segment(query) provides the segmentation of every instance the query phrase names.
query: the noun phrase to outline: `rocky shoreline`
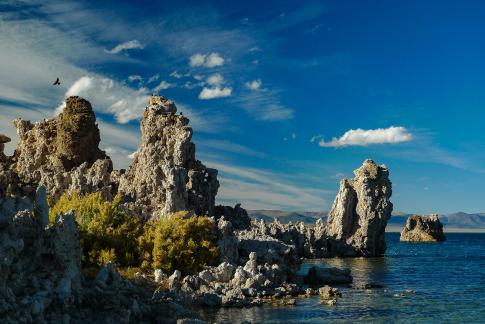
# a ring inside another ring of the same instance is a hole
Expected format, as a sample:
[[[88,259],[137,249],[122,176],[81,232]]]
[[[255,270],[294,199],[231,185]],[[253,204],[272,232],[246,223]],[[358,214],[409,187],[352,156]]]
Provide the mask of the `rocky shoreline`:
[[[306,276],[297,273],[303,258],[350,257],[365,257],[382,256],[385,251],[384,231],[392,211],[390,199],[392,192],[388,169],[368,159],[354,172],[355,178],[342,180],[327,223],[320,220],[313,225],[269,223],[252,221],[241,206],[215,206],[215,199],[219,186],[217,170],[208,168],[194,156],[196,152],[188,119],[178,113],[172,101],[153,95],[144,113],[141,125],[142,141],[129,170],[114,170],[110,157],[99,148],[100,136],[93,110],[89,102],[79,97],[68,97],[63,112],[56,118],[35,123],[18,119],[14,121],[20,140],[13,156],[4,156],[3,149],[8,138],[0,135],[0,317],[9,322],[82,322],[88,320],[100,322],[149,322],[172,323],[197,316],[187,310],[187,306],[200,305],[206,307],[236,307],[260,305],[264,303],[295,304],[294,297],[320,295],[333,304],[340,293],[327,285],[353,282],[349,270],[332,268],[312,268]],[[153,274],[137,273],[132,281],[122,278],[110,262],[92,278],[82,271],[81,250],[74,214],[58,214],[54,224],[49,224],[49,204],[55,203],[63,193],[85,193],[99,192],[108,200],[118,196],[122,197],[120,206],[133,217],[139,217],[145,221],[183,210],[212,217],[220,255],[220,265],[207,266],[200,272],[183,276],[179,270],[166,275],[158,268]]]

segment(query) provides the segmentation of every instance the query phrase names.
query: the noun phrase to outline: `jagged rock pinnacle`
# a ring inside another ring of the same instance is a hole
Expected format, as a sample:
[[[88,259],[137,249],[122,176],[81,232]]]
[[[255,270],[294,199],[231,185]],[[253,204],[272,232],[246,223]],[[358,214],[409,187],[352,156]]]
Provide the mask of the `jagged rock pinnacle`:
[[[129,208],[136,211],[146,217],[158,216],[182,210],[190,210],[199,215],[207,214],[212,215],[214,211],[214,201],[219,185],[217,178],[217,170],[207,168],[195,158],[195,146],[192,142],[192,129],[188,125],[189,120],[183,116],[174,114],[177,110],[174,103],[161,96],[151,96],[141,124],[141,131],[142,135],[141,144],[135,155],[133,163],[121,178],[119,189],[121,193],[129,197],[131,204]]]
[[[389,199],[392,193],[392,188],[387,167],[377,165],[373,160],[365,160],[362,166],[354,171],[355,179],[345,179],[340,182],[340,190],[334,201],[332,209],[329,215],[326,230],[326,235],[335,240],[334,244],[330,243],[329,254],[348,256],[378,256],[384,254],[386,247],[384,237],[387,222],[391,215],[393,206]]]

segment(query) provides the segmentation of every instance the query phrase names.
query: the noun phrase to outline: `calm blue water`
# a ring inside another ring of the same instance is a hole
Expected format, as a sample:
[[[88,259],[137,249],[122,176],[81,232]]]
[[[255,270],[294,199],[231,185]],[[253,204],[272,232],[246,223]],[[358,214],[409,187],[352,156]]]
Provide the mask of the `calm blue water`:
[[[453,233],[447,234],[447,241],[442,243],[400,243],[398,233],[389,233],[385,235],[389,245],[384,258],[371,258],[314,260],[302,267],[302,272],[313,264],[324,263],[334,266],[351,268],[354,279],[354,287],[367,283],[381,283],[386,287],[369,290],[341,286],[343,297],[339,299],[337,306],[319,305],[319,297],[297,299],[297,306],[274,307],[267,305],[259,307],[236,309],[229,308],[206,312],[203,316],[210,321],[226,321],[232,323],[247,321],[254,323],[324,323],[328,322],[355,323],[361,322],[384,323],[396,322],[407,323],[485,323],[485,234],[471,234]],[[405,289],[415,290],[415,294],[405,294]],[[402,298],[393,296],[402,293],[407,295]]]

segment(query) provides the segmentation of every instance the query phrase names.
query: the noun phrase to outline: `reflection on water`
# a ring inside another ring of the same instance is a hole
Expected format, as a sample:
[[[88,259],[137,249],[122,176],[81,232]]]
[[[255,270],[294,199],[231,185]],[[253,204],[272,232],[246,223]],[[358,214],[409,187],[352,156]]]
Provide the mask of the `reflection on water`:
[[[448,234],[446,242],[434,244],[399,243],[399,233],[387,233],[388,250],[384,258],[357,258],[310,260],[302,266],[300,272],[304,273],[313,265],[320,265],[351,268],[354,279],[352,286],[339,287],[343,294],[336,306],[320,305],[318,297],[297,300],[297,306],[275,307],[267,305],[259,307],[237,309],[229,308],[201,311],[201,316],[210,321],[237,323],[248,321],[255,323],[277,323],[376,322],[404,322],[408,323],[423,322],[481,322],[485,317],[485,234]],[[384,288],[362,289],[364,284],[382,284]],[[416,293],[404,292],[408,289],[416,290]],[[400,294],[405,297],[395,297]]]
[[[307,273],[309,268],[314,265],[324,265],[332,267],[344,268],[348,268],[352,269],[353,282],[352,286],[355,288],[362,287],[367,284],[377,284],[381,285],[385,282],[388,271],[387,259],[384,256],[379,258],[337,258],[317,260],[309,260],[301,266],[300,273],[303,274]]]

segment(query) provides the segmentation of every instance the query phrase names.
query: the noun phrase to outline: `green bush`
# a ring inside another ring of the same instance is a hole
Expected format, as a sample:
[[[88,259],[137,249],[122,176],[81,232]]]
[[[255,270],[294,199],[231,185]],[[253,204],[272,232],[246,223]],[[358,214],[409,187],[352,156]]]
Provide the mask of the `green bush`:
[[[117,197],[112,201],[105,201],[100,193],[94,193],[82,196],[77,193],[63,195],[59,200],[51,209],[49,216],[51,223],[59,212],[65,212],[74,211],[77,223],[79,227],[80,239],[83,252],[83,257],[82,261],[84,266],[103,266],[106,262],[111,261],[115,264],[121,267],[141,265],[142,260],[142,256],[138,247],[137,239],[143,234],[143,225],[137,217],[130,216],[119,207],[121,197]]]
[[[219,250],[216,243],[216,239],[214,231],[214,222],[208,217],[188,217],[188,212],[179,212],[172,215],[163,217],[149,224],[145,230],[145,237],[150,237],[153,241],[153,247],[151,261],[153,268],[159,268],[167,273],[171,273],[176,269],[180,270],[183,274],[190,274],[201,270],[204,265],[212,265],[216,263],[219,257]]]
[[[83,256],[82,262],[84,267],[99,267],[111,261],[122,270],[130,268],[130,273],[139,268],[150,271],[158,267],[168,274],[177,269],[186,275],[201,270],[205,264],[216,264],[219,254],[214,231],[214,222],[208,217],[189,217],[188,212],[180,212],[143,224],[139,218],[129,215],[119,207],[121,197],[117,197],[112,201],[105,201],[100,193],[94,193],[82,196],[77,193],[63,195],[50,210],[49,218],[52,223],[58,213],[74,211],[79,230]]]

